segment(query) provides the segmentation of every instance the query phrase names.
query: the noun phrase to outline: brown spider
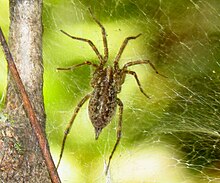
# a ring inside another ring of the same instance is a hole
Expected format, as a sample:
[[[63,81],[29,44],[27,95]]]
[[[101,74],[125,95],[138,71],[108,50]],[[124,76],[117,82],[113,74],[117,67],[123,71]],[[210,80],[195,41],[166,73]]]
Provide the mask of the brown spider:
[[[58,169],[63,154],[66,138],[69,133],[73,123],[80,109],[85,102],[90,98],[88,107],[89,117],[95,129],[95,139],[97,140],[103,128],[107,126],[110,122],[115,113],[117,105],[119,106],[119,120],[117,130],[117,140],[111,153],[108,162],[105,173],[107,174],[109,168],[110,162],[117,147],[121,138],[122,123],[123,105],[122,101],[116,96],[121,92],[121,87],[125,80],[126,74],[133,75],[138,85],[141,92],[148,98],[150,97],[144,92],[142,88],[139,80],[136,73],[133,71],[128,70],[128,67],[135,65],[142,64],[149,64],[154,70],[158,74],[159,74],[154,65],[148,60],[138,60],[126,63],[121,69],[118,63],[125,48],[129,40],[138,38],[141,34],[125,38],[114,60],[114,66],[104,66],[108,60],[108,47],[105,28],[103,26],[94,16],[90,10],[89,10],[92,17],[94,21],[98,24],[102,31],[102,36],[104,48],[104,58],[100,53],[92,41],[88,39],[72,36],[61,29],[61,32],[73,39],[81,41],[88,43],[96,54],[100,62],[99,65],[93,63],[89,61],[74,65],[67,68],[57,68],[57,70],[72,70],[78,67],[85,65],[89,65],[95,68],[91,82],[91,86],[94,88],[92,92],[83,97],[76,107],[73,115],[65,130],[59,159],[57,166]]]

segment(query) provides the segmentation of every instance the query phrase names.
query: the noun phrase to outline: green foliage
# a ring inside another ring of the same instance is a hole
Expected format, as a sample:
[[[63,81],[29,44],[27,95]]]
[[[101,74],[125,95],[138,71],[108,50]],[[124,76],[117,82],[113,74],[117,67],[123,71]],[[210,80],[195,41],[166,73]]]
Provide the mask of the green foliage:
[[[111,64],[121,44],[125,37],[142,33],[142,37],[129,43],[122,56],[121,65],[131,60],[150,59],[155,65],[158,70],[169,78],[160,77],[147,66],[136,66],[130,69],[136,71],[144,89],[151,99],[145,98],[139,90],[133,78],[128,76],[119,96],[124,103],[123,132],[122,140],[112,161],[112,178],[118,182],[164,182],[202,182],[214,181],[219,173],[217,161],[219,161],[219,111],[220,95],[219,82],[220,74],[219,60],[220,56],[219,47],[219,13],[220,7],[217,0],[209,2],[203,1],[157,1],[130,1],[126,0],[118,1],[96,1],[80,0],[66,1],[45,0],[43,14],[44,32],[43,43],[45,72],[44,77],[44,93],[47,118],[47,133],[55,161],[58,157],[64,130],[77,104],[84,95],[93,90],[89,84],[93,70],[86,66],[72,71],[62,71],[56,72],[56,67],[65,67],[88,60],[98,63],[96,56],[90,47],[85,43],[73,40],[62,34],[59,30],[62,29],[75,36],[91,39],[100,51],[103,52],[101,33],[100,29],[89,15],[88,10],[89,6],[96,16],[103,24],[107,30],[110,55],[109,64]],[[104,129],[98,141],[94,141],[94,130],[88,118],[86,103],[79,113],[68,137],[63,161],[61,162],[60,173],[63,178],[69,182],[103,182],[105,178],[103,173],[103,163],[108,157],[116,140],[117,115],[109,126]],[[168,160],[164,165],[161,159],[158,165],[163,165],[162,171],[151,161],[139,160],[145,162],[138,166],[134,162],[144,155],[150,157],[157,153]],[[0,23],[5,15],[0,11]],[[147,164],[153,172],[148,174]],[[135,170],[142,172],[135,177]],[[4,80],[2,74],[1,66],[0,79]],[[166,167],[175,167],[174,171]],[[4,88],[0,82],[1,92]],[[130,166],[134,172],[129,173]],[[143,167],[139,171],[137,167]],[[158,169],[154,171],[155,165]],[[164,179],[159,178],[157,174]]]

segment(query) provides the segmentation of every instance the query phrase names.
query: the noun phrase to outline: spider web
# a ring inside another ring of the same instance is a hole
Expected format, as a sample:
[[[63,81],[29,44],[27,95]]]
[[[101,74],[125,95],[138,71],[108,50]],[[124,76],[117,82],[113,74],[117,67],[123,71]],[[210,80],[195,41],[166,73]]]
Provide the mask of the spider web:
[[[63,182],[106,182],[187,183],[220,183],[220,144],[219,129],[220,114],[219,110],[220,96],[220,65],[219,61],[220,35],[220,5],[218,0],[189,0],[185,1],[163,0],[143,1],[117,0],[93,2],[82,0],[61,1],[51,0],[45,0],[43,17],[44,27],[44,65],[45,69],[44,92],[47,117],[47,133],[55,161],[58,159],[63,133],[77,103],[88,93],[93,91],[89,84],[92,75],[93,69],[86,66],[70,72],[56,72],[56,67],[65,67],[88,60],[98,64],[97,56],[86,43],[72,40],[58,31],[62,29],[75,36],[91,39],[102,54],[103,48],[100,27],[93,21],[88,12],[90,6],[96,17],[106,27],[110,56],[108,64],[111,64],[124,38],[142,33],[140,38],[130,41],[123,54],[119,64],[123,66],[127,61],[142,59],[150,59],[160,73],[166,75],[166,78],[159,76],[147,65],[134,66],[130,69],[136,72],[145,91],[152,99],[148,99],[140,92],[135,80],[131,76],[127,77],[119,97],[123,102],[124,106],[122,138],[110,165],[110,172],[106,178],[104,174],[105,162],[108,158],[116,140],[116,131],[118,115],[116,115],[109,126],[104,129],[98,141],[94,141],[94,130],[88,116],[87,111],[88,101],[81,109],[74,123],[67,141],[59,170]],[[0,77],[4,79],[6,75],[1,72]]]

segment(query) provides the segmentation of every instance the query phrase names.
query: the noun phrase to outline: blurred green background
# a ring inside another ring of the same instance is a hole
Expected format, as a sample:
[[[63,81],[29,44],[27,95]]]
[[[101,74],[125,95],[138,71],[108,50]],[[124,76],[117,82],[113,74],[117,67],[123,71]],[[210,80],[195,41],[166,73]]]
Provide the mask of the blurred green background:
[[[47,118],[47,134],[55,162],[57,163],[64,130],[77,104],[83,96],[92,91],[90,84],[93,70],[87,66],[68,72],[62,71],[56,72],[56,67],[65,67],[88,60],[98,64],[97,56],[86,43],[73,40],[63,34],[58,30],[62,29],[75,36],[91,39],[103,54],[101,31],[98,25],[94,22],[89,14],[88,9],[90,7],[98,20],[102,22],[107,31],[110,56],[108,64],[110,66],[124,38],[142,33],[141,37],[130,42],[123,54],[119,65],[123,66],[127,61],[142,59],[150,59],[160,73],[165,74],[168,78],[159,77],[148,65],[135,66],[130,69],[136,72],[145,91],[152,99],[147,99],[139,90],[133,77],[128,76],[119,97],[124,104],[122,139],[112,160],[108,177],[104,177],[104,166],[113,147],[116,139],[117,114],[111,124],[103,130],[98,141],[94,141],[94,130],[87,114],[87,102],[81,109],[74,123],[66,144],[64,155],[59,170],[63,182],[120,182],[173,183],[220,182],[219,141],[219,118],[220,88],[219,84],[220,32],[220,5],[218,0],[206,1],[181,0],[177,1],[171,0],[141,0],[137,1],[123,0],[119,1],[113,0],[109,1],[65,0],[44,0],[43,15],[44,33],[43,37],[44,77],[44,93]],[[8,2],[0,0],[0,23],[6,35],[8,34],[9,19],[8,12]],[[0,51],[0,81],[0,98],[5,95],[6,77],[6,68],[4,58]]]

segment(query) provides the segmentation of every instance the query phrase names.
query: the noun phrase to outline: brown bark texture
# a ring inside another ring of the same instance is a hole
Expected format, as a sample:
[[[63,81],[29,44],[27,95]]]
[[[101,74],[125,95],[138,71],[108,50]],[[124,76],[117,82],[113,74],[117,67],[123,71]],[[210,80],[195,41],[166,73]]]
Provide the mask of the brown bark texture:
[[[0,147],[1,151],[0,156],[0,182],[8,182],[6,183],[15,182],[51,182],[45,163],[36,138],[23,107],[23,104],[14,82],[9,71],[8,76],[8,81],[5,114],[5,118],[0,123]],[[43,129],[45,129],[45,115],[43,99],[43,76],[42,53],[42,22],[41,18],[42,4],[42,0],[10,0],[10,21],[9,42],[9,46],[17,67],[19,73],[35,111],[38,120],[41,124]]]

